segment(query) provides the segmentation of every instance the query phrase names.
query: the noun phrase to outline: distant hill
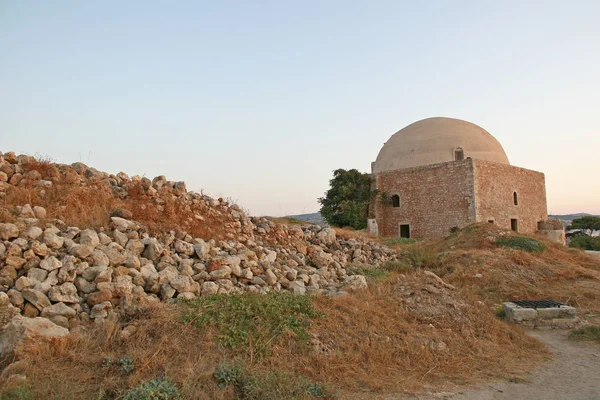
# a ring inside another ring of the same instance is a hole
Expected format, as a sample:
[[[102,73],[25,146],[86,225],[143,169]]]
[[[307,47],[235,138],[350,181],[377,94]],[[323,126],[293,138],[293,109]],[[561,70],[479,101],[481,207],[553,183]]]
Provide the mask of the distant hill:
[[[549,215],[549,219],[552,219],[564,221],[572,221],[573,219],[580,218],[586,216],[590,216],[594,214],[584,213],[576,213],[576,214],[556,215]]]
[[[317,213],[303,214],[295,215],[291,215],[285,216],[289,218],[294,218],[303,221],[322,226],[326,226],[328,225],[319,212],[315,212]]]
[[[327,226],[327,223],[320,214],[319,211],[315,213],[304,214],[294,215],[289,215],[285,217],[293,218],[315,224],[323,226]],[[572,220],[581,217],[593,215],[588,213],[574,213],[576,214],[556,215],[549,215],[549,219],[560,220],[566,225],[569,225]]]

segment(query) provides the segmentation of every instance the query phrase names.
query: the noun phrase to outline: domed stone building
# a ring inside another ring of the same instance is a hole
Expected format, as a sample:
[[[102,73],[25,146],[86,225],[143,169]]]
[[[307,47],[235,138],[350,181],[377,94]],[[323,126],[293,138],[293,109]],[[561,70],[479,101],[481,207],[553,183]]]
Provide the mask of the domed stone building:
[[[504,228],[521,232],[532,233],[538,230],[538,223],[547,220],[547,209],[544,173],[511,166],[502,146],[489,132],[470,122],[450,118],[436,117],[418,121],[398,131],[384,144],[372,166],[373,187],[380,193],[371,201],[369,224],[371,233],[386,236],[419,237],[431,237],[447,235],[454,226],[459,228],[475,222],[489,222]]]

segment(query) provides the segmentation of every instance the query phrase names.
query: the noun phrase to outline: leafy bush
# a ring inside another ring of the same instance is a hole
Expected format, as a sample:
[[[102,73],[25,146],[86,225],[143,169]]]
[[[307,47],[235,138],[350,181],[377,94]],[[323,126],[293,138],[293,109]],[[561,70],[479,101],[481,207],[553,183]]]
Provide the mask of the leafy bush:
[[[219,364],[215,370],[214,377],[219,387],[224,388],[228,386],[233,386],[239,399],[247,400],[285,400],[300,399],[308,397],[319,398],[333,398],[334,396],[327,387],[321,384],[309,382],[304,378],[298,376],[291,373],[280,371],[270,371],[262,373],[254,373],[239,364],[223,362]]]
[[[310,325],[310,320],[322,315],[315,309],[309,296],[296,296],[291,294],[271,292],[267,294],[257,294],[249,293],[234,295],[212,295],[187,302],[189,307],[184,316],[185,323],[193,323],[196,327],[201,328],[210,325],[215,326],[219,331],[219,343],[235,349],[240,349],[252,355],[260,355],[268,353],[269,345],[273,340],[286,334],[293,333],[299,340],[307,340],[309,336],[307,329]]]
[[[325,197],[317,199],[321,205],[320,212],[324,219],[332,226],[344,227],[348,226],[358,229],[365,229],[367,225],[368,208],[371,198],[375,196],[376,192],[371,190],[371,179],[369,174],[361,173],[355,169],[348,170],[340,169],[334,170],[334,176],[330,183],[330,189],[325,193]]]
[[[497,239],[496,244],[500,246],[530,252],[542,252],[545,248],[544,244],[538,240],[529,237],[521,236],[510,236]]]
[[[176,385],[167,378],[156,378],[156,379],[142,383],[126,392],[122,400],[168,400],[183,399]]]
[[[586,326],[573,331],[570,335],[572,338],[579,339],[584,339],[600,341],[600,325],[589,325],[591,326]]]
[[[574,236],[571,240],[568,247],[580,248],[586,250],[600,251],[600,237],[582,236]]]

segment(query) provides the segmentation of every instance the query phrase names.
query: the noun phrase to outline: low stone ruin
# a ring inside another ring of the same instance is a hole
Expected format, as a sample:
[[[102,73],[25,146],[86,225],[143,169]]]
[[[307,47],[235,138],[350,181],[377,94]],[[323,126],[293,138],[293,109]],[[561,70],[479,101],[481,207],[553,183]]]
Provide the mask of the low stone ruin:
[[[507,302],[503,305],[506,317],[508,321],[530,328],[540,328],[571,329],[579,322],[575,308],[570,306],[550,301],[524,301],[522,302]]]

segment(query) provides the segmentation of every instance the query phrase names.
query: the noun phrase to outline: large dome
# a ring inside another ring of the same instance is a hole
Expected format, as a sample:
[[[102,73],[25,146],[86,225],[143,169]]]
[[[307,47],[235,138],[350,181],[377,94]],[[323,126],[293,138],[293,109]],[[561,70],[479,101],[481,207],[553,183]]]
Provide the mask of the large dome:
[[[384,145],[380,151],[376,160],[372,165],[373,173],[452,161],[463,158],[470,158],[490,161],[509,165],[508,159],[501,145],[492,135],[482,128],[469,122],[451,118],[435,117],[417,121],[395,133]]]

